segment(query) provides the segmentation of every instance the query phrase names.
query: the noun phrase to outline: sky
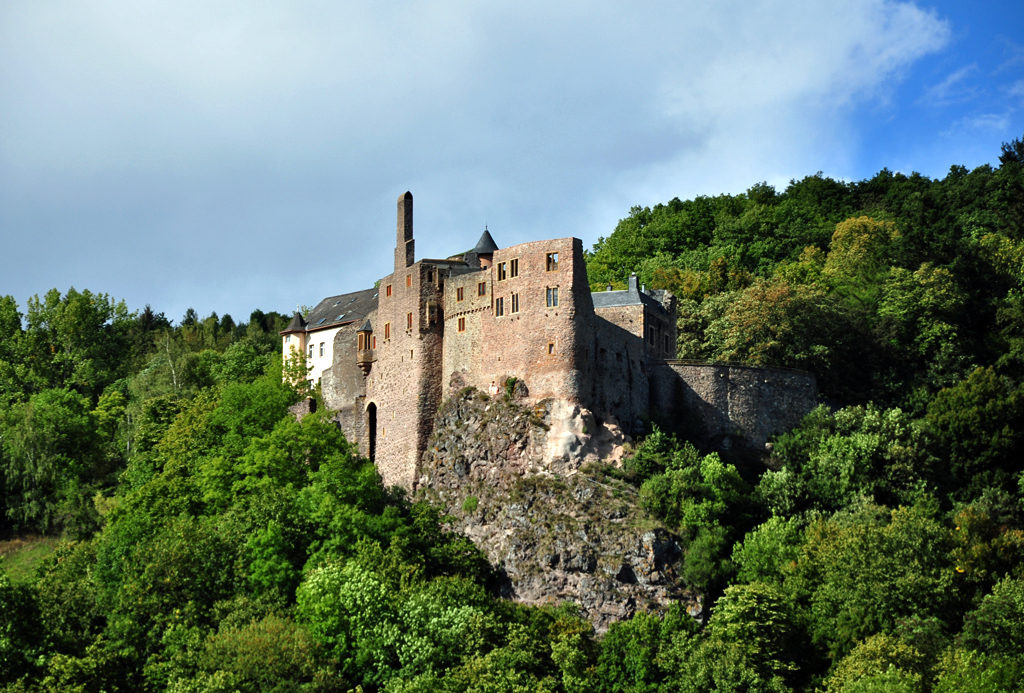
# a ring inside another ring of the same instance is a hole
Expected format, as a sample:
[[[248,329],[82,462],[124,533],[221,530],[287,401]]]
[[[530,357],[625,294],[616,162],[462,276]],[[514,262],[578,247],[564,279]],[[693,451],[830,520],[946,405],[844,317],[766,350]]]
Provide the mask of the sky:
[[[383,3],[292,1],[65,2],[0,2],[0,292],[20,302],[54,288],[104,292],[138,310],[148,304],[177,322],[188,308],[245,321],[253,309],[288,312],[327,296],[366,288],[392,270],[397,196],[413,192],[417,257],[443,257],[472,248],[486,224],[500,247],[545,238],[576,236],[589,248],[635,206],[745,190],[763,180],[783,190],[788,182],[818,172],[847,181],[868,178],[882,168],[942,178],[952,165],[998,164],[1000,143],[1024,136],[1024,12],[1019,1],[914,3],[889,0],[674,0],[670,2],[403,1]]]

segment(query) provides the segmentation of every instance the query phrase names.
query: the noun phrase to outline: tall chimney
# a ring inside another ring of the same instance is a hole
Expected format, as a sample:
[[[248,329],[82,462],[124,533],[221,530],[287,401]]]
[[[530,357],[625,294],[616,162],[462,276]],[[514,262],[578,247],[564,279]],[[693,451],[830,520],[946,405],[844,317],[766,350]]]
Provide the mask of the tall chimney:
[[[397,207],[397,240],[395,254],[395,271],[411,266],[414,262],[413,217],[413,197],[411,192],[406,192],[398,198]]]

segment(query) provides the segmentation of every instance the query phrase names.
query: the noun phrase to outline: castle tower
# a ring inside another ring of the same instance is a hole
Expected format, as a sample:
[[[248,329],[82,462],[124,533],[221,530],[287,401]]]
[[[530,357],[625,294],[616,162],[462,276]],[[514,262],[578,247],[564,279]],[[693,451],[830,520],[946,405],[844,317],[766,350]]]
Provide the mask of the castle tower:
[[[374,461],[386,484],[414,488],[418,475],[419,464],[441,395],[440,381],[442,364],[443,320],[439,308],[443,302],[444,278],[436,260],[415,260],[413,233],[413,195],[407,191],[397,200],[397,225],[394,272],[381,279],[377,312],[371,335],[364,330],[373,345],[373,360],[366,377],[366,405],[367,449],[374,450]]]
[[[398,198],[397,207],[397,234],[395,254],[395,272],[414,265],[413,215],[413,195],[408,191]]]

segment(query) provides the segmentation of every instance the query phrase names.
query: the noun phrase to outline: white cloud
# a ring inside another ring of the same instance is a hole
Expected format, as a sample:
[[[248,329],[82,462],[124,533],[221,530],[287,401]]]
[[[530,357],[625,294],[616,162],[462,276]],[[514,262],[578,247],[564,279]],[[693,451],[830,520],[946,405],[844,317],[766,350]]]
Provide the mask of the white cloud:
[[[920,99],[920,103],[932,106],[944,106],[956,103],[963,103],[974,99],[977,94],[977,88],[967,83],[970,77],[980,72],[977,64],[970,64],[951,73],[942,81],[928,88]]]
[[[974,114],[958,119],[946,130],[940,134],[947,137],[966,131],[986,132],[997,133],[1008,131],[1011,123],[1012,110],[1001,113],[984,113]]]
[[[423,255],[452,252],[473,241],[486,221],[501,244],[550,235],[578,235],[591,243],[634,203],[737,189],[762,178],[780,184],[830,161],[840,166],[854,146],[844,114],[851,105],[878,98],[916,60],[946,45],[948,24],[912,3],[881,0],[632,3],[526,0],[502,2],[288,3],[277,5],[236,2],[122,3],[5,3],[0,10],[0,169],[3,235],[43,234],[68,253],[47,256],[47,265],[0,260],[0,272],[19,283],[69,281],[179,308],[188,304],[285,306],[367,284],[388,269],[394,198],[408,187],[417,196],[417,247]]]

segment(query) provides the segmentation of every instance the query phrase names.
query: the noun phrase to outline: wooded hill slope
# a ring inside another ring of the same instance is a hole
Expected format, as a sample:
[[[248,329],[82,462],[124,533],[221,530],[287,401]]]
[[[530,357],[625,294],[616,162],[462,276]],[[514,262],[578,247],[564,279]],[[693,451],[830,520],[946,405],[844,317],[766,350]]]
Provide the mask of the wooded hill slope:
[[[611,487],[627,482],[650,517],[677,532],[683,585],[703,593],[710,620],[701,626],[678,607],[613,625],[601,639],[569,604],[527,608],[494,596],[500,573],[430,505],[388,488],[321,413],[296,422],[286,408],[304,394],[284,385],[277,352],[281,315],[254,312],[247,324],[191,313],[176,326],[148,309],[137,314],[103,294],[73,291],[29,299],[24,315],[13,297],[0,298],[0,500],[3,538],[29,533],[61,534],[66,540],[30,581],[0,580],[0,691],[465,691],[1024,691],[1024,344],[1024,143],[1005,144],[998,168],[953,169],[941,180],[882,172],[870,180],[846,184],[816,174],[781,191],[757,184],[746,193],[634,209],[587,259],[594,288],[621,283],[634,270],[648,286],[670,289],[681,298],[679,357],[791,366],[813,371],[831,405],[812,412],[798,429],[777,439],[767,468],[753,469],[696,448],[667,426],[653,428],[621,470],[599,466],[586,472]]]

